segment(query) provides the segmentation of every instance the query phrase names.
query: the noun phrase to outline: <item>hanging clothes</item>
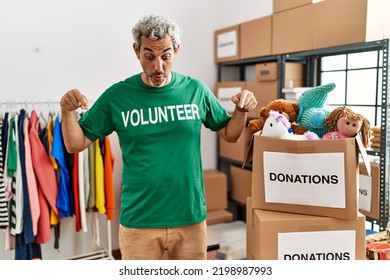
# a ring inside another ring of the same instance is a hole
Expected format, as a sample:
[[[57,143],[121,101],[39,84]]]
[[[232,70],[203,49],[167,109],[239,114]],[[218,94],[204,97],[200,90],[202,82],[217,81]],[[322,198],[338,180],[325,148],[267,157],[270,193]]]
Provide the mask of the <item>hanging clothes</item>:
[[[6,198],[6,194],[4,178],[4,161],[3,148],[3,144],[2,133],[0,132],[0,184],[0,229],[4,229],[8,227],[8,203]],[[0,122],[0,131],[2,131],[3,131],[3,119],[1,119]]]
[[[25,160],[25,164],[26,174],[28,193],[28,197],[30,205],[32,223],[33,233],[35,237],[37,235],[38,227],[38,222],[40,214],[40,208],[38,194],[38,189],[35,174],[33,168],[31,154],[31,147],[28,132],[28,128],[29,122],[27,118],[24,122],[23,130],[24,138]]]
[[[24,109],[22,109],[19,114],[17,124],[17,131],[16,135],[17,143],[19,149],[18,166],[20,169],[22,200],[23,204],[21,222],[22,220],[21,232],[16,234],[16,238],[15,257],[16,260],[23,260],[42,259],[40,245],[35,242],[35,238],[33,232],[33,228],[31,214],[30,201],[28,195],[28,191],[25,161],[24,129],[26,118],[26,113]],[[20,208],[21,205],[16,204],[16,208]]]
[[[37,237],[37,242],[41,244],[48,242],[51,236],[50,229],[50,224],[49,209],[53,209],[53,211],[58,212],[56,201],[58,191],[58,187],[55,174],[45,148],[39,138],[37,129],[38,121],[37,111],[33,110],[30,117],[29,124],[29,137],[31,148],[31,155],[34,172],[36,176],[37,182],[39,202],[41,211],[39,221]]]
[[[105,148],[104,151],[104,176],[105,184],[106,206],[106,211],[107,219],[110,220],[114,220],[115,201],[114,190],[113,174],[114,156],[112,152],[111,147],[109,136],[105,136],[104,139]]]
[[[7,172],[8,180],[6,189],[8,189],[10,193],[9,224],[9,231],[12,236],[15,236],[16,232],[15,233],[16,225],[16,189],[15,187],[16,179],[15,175],[17,167],[17,156],[15,138],[15,127],[14,129],[15,119],[10,117],[9,126],[9,135],[7,154]]]
[[[84,162],[85,160],[84,155],[84,151],[81,151],[78,155],[78,183],[79,191],[78,189],[79,197],[79,208],[80,214],[79,212],[80,218],[80,230],[83,232],[87,232],[86,214],[86,210],[85,197],[86,197],[84,183],[84,175],[85,177],[84,170]]]
[[[106,214],[105,201],[104,177],[104,167],[103,158],[101,150],[101,144],[99,139],[96,140],[95,151],[95,173],[96,195],[96,205],[97,209],[100,214]]]
[[[75,208],[75,227],[77,232],[81,230],[80,210],[79,196],[78,167],[78,158],[79,154],[75,153],[73,156],[73,161],[72,176],[73,196]]]
[[[66,152],[62,137],[61,129],[61,125],[58,117],[56,117],[54,126],[53,135],[52,153],[51,154],[56,160],[59,167],[59,175],[60,179],[58,188],[57,205],[59,212],[61,218],[65,218],[74,215],[74,210],[73,193],[71,189],[71,174],[69,170],[67,161]]]

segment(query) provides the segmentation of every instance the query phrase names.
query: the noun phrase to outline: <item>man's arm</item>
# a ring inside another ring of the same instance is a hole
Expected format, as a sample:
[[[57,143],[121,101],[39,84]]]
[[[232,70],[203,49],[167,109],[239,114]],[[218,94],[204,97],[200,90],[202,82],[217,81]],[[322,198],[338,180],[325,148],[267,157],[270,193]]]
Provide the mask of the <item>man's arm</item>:
[[[85,137],[84,133],[79,124],[75,110],[80,107],[80,108],[87,109],[88,105],[87,98],[81,94],[79,90],[75,89],[74,90],[68,91],[62,98],[60,102],[61,110],[61,125],[64,142],[66,148],[69,153],[77,153],[82,151],[92,143],[89,139]]]
[[[232,117],[224,128],[218,131],[218,135],[228,142],[237,142],[239,139],[246,125],[247,113],[252,110],[257,106],[257,101],[252,92],[244,90],[232,97],[232,101],[236,106],[234,111]]]

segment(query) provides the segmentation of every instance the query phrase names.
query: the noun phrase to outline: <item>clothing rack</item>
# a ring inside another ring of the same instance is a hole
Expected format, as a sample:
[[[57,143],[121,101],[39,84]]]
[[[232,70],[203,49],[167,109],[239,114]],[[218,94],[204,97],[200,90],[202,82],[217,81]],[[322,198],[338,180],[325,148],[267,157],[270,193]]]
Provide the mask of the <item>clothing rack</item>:
[[[107,219],[107,248],[102,247],[101,249],[83,254],[73,256],[66,259],[71,260],[113,260],[115,259],[112,254],[112,244],[111,225],[111,221]],[[25,99],[27,100],[0,100],[0,109],[1,109],[5,109],[1,107],[5,106],[7,110],[22,109],[21,106],[25,106],[27,109],[27,106],[36,105],[50,106],[49,111],[56,111],[53,109],[60,109],[54,106],[59,106],[60,102],[55,100],[31,100]],[[92,104],[93,104],[93,101],[88,101]],[[13,106],[17,106],[17,108],[13,108]],[[0,110],[1,114],[2,110]]]

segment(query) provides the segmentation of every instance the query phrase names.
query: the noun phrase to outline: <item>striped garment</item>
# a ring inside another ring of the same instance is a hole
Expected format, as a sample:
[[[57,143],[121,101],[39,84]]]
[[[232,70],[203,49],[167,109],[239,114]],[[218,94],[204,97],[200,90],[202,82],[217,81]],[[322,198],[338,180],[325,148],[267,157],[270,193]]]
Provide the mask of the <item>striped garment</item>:
[[[8,209],[7,205],[8,205],[6,198],[5,190],[4,177],[3,154],[2,147],[2,133],[0,133],[0,228],[4,228],[3,229],[8,227]],[[3,123],[1,119],[0,122],[0,131],[2,131]]]

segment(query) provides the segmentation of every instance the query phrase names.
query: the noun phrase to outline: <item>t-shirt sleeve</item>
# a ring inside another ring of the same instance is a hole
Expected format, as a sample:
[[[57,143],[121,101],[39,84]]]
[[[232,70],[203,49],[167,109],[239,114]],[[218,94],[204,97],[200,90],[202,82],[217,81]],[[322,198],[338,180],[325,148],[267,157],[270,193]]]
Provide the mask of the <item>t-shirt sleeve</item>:
[[[215,95],[214,95],[212,91],[206,87],[205,86],[205,90],[207,107],[206,119],[204,123],[205,126],[213,131],[217,131],[221,129],[226,126],[227,122],[230,120],[231,116],[222,105]]]
[[[90,109],[89,109],[83,114],[79,120],[79,123],[85,135],[89,140],[94,141],[112,133],[114,128],[108,90],[97,99]]]

